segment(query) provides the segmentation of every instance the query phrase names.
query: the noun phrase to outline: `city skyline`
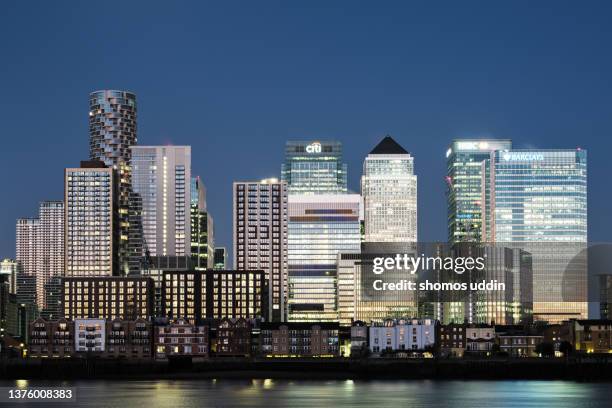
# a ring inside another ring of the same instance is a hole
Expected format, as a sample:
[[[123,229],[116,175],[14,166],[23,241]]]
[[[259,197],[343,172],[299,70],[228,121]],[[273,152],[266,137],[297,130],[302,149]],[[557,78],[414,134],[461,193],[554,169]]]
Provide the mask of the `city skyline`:
[[[33,16],[16,3],[0,16],[2,33],[8,38],[20,32],[15,41],[5,47],[6,61],[24,61],[28,64],[8,64],[1,80],[6,97],[0,104],[6,118],[0,180],[6,196],[20,199],[4,200],[0,226],[0,256],[14,258],[14,221],[35,214],[40,201],[62,199],[62,169],[76,165],[89,154],[87,94],[98,89],[126,89],[138,95],[138,142],[147,145],[192,145],[194,174],[200,175],[209,192],[209,207],[216,220],[217,243],[231,248],[231,192],[233,180],[278,177],[286,140],[334,139],[343,143],[349,190],[358,191],[363,159],[384,134],[390,134],[415,157],[415,172],[419,177],[419,237],[421,241],[446,240],[445,151],[451,140],[458,138],[512,138],[515,148],[584,148],[589,150],[589,217],[599,221],[589,225],[589,241],[608,241],[612,227],[612,215],[607,209],[609,194],[605,189],[609,165],[605,157],[612,147],[608,96],[612,91],[607,75],[612,67],[606,18],[596,7],[575,8],[556,3],[554,16],[547,7],[534,9],[482,6],[482,13],[495,18],[483,19],[457,5],[449,5],[448,14],[415,4],[393,10],[354,5],[355,13],[347,17],[343,7],[319,8],[316,4],[297,10],[252,5],[232,6],[199,6],[171,11],[151,5],[144,17],[137,5],[122,6],[120,29],[109,33],[103,21],[89,21],[85,6],[41,5]],[[71,15],[61,30],[56,30],[55,19]],[[170,29],[150,32],[142,28],[157,24]],[[228,17],[237,25],[228,33]],[[256,21],[247,17],[256,12],[262,17]],[[361,27],[378,27],[365,34]],[[549,28],[542,31],[541,21],[546,20]],[[228,165],[226,154],[237,164]],[[35,183],[36,188],[23,188],[28,183]],[[22,166],[26,160],[38,165]],[[95,53],[89,45],[99,45]]]

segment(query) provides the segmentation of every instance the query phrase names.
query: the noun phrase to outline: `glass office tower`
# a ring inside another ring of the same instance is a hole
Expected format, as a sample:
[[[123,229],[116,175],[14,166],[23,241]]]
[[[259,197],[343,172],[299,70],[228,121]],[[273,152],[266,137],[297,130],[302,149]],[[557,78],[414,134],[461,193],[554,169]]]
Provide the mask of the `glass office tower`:
[[[359,215],[360,209],[360,194],[335,194],[331,195],[289,195],[288,259],[289,267],[289,321],[338,321],[338,303],[337,260],[338,254],[359,253],[361,240]]]
[[[347,192],[347,165],[342,162],[342,146],[340,142],[334,141],[288,141],[285,150],[285,162],[282,166],[282,180],[287,183],[289,194],[335,194]]]
[[[370,153],[366,158],[363,165],[363,175],[361,181],[361,187],[364,205],[365,242],[417,242],[417,178],[414,174],[414,158],[394,140],[390,136],[386,136]]]
[[[490,157],[491,151],[511,149],[512,145],[510,140],[496,139],[462,139],[453,141],[446,154],[447,160],[447,173],[446,180],[448,185],[447,194],[448,218],[448,243],[463,242],[480,242],[482,237],[481,231],[482,223],[481,191],[482,183],[482,162]]]
[[[191,256],[193,267],[197,270],[212,269],[214,265],[214,225],[212,215],[207,211],[206,190],[205,186],[199,177],[191,177]]]
[[[587,235],[587,151],[578,149],[574,150],[502,150],[491,153],[490,159],[483,162],[483,184],[482,199],[487,210],[485,214],[485,239],[498,245],[521,248],[531,253],[533,272],[533,307],[534,319],[557,322],[571,318],[586,318],[588,310],[587,295],[586,253]]]

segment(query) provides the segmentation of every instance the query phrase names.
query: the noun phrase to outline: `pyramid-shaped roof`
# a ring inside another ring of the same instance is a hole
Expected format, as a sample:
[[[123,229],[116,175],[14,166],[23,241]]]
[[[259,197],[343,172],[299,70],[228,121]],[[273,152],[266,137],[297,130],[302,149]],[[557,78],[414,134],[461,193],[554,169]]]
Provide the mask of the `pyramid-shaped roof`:
[[[389,135],[386,135],[379,143],[369,154],[407,154],[410,153],[401,146]]]

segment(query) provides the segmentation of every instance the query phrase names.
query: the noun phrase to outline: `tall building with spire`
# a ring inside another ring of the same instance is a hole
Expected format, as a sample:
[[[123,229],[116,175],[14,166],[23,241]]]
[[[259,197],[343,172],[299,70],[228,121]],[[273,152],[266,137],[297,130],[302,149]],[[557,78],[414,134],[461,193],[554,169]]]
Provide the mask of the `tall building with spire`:
[[[363,165],[363,175],[361,181],[361,186],[364,208],[365,242],[417,242],[417,177],[414,173],[414,160],[410,153],[397,143],[391,136],[387,135],[367,156]]]
[[[118,219],[116,225],[118,229],[117,258],[119,273],[123,275],[128,273],[130,266],[130,258],[139,254],[129,253],[132,246],[128,241],[130,234],[131,165],[131,147],[137,145],[137,112],[136,97],[134,93],[118,90],[101,90],[90,93],[89,106],[90,160],[100,161],[116,172],[117,191]]]

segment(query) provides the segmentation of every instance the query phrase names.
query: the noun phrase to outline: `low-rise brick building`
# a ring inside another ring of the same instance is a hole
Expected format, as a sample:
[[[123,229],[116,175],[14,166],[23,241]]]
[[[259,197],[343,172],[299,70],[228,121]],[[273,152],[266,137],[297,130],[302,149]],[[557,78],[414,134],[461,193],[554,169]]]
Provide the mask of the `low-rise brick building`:
[[[207,358],[209,354],[209,332],[207,326],[196,326],[183,319],[178,319],[165,325],[155,327],[155,358],[164,360],[173,357],[190,357],[193,359],[200,359]]]
[[[339,323],[286,323],[269,322],[261,324],[260,353],[267,357],[335,357],[339,356],[339,342],[338,337],[339,327]]]
[[[33,358],[41,357],[56,358],[62,358],[71,357],[74,353],[74,322],[65,319],[61,319],[54,321],[47,321],[40,317],[29,324],[29,338],[28,355]]]
[[[144,319],[139,319],[132,321],[117,319],[106,321],[106,345],[103,357],[108,358],[118,358],[141,359],[150,358],[152,354],[152,340],[151,323]]]

